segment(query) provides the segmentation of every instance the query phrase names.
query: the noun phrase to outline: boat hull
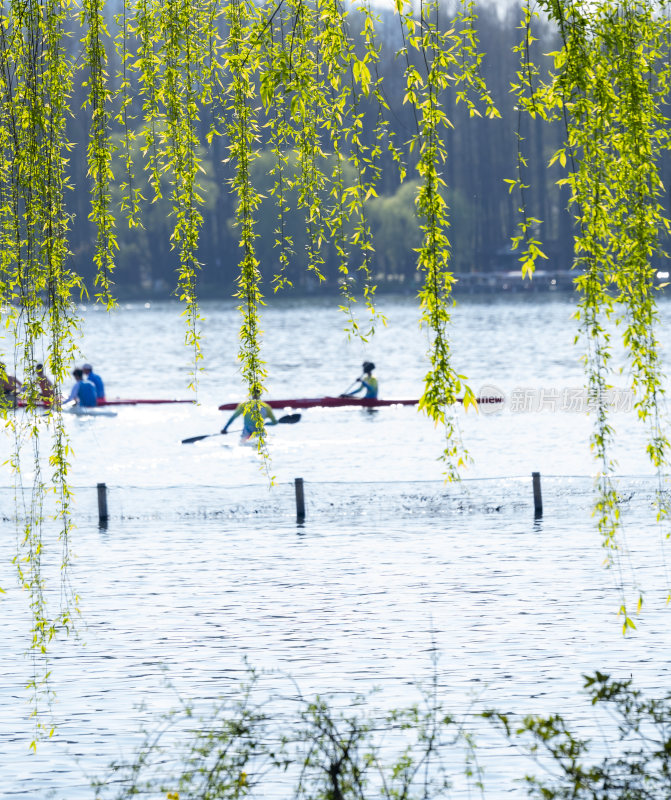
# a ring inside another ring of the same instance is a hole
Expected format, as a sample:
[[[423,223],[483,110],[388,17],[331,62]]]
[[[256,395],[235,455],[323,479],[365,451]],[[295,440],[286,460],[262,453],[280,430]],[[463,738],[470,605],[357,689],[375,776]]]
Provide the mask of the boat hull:
[[[63,409],[63,412],[72,414],[76,416],[117,417],[117,412],[105,410],[97,406],[93,407],[73,406]]]
[[[170,399],[128,399],[116,398],[99,402],[96,407],[124,405],[128,405],[151,404],[149,405],[164,404],[189,403],[193,404],[196,400]],[[34,405],[38,407],[51,407],[52,403],[47,401],[37,401]],[[24,400],[20,399],[16,401],[16,407],[27,407],[28,403]]]
[[[272,409],[281,409],[288,408],[305,409],[313,407],[362,407],[373,408],[389,406],[411,406],[419,404],[419,400],[391,399],[386,400],[372,398],[338,397],[325,396],[318,398],[310,398],[275,400],[264,400]],[[478,403],[502,403],[503,398],[493,396],[476,398]],[[219,406],[219,410],[236,410],[238,403],[225,403]],[[458,402],[464,402],[460,397]]]
[[[99,406],[128,405],[133,405],[146,404],[150,405],[163,404],[179,404],[188,403],[192,404],[197,401],[190,399],[121,399],[117,398],[108,400],[98,403]]]

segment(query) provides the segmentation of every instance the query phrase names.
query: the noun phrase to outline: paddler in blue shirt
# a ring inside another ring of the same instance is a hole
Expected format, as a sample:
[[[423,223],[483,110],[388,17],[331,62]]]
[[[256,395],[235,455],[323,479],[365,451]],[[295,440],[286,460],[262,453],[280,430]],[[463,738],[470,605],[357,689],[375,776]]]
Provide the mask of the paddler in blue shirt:
[[[82,366],[82,371],[85,379],[93,383],[96,389],[98,405],[105,402],[105,391],[103,382],[100,376],[94,373],[91,365],[87,363]]]
[[[77,405],[83,407],[96,407],[98,398],[95,385],[84,377],[83,370],[76,368],[72,374],[76,381],[72,388],[70,395],[64,402],[64,404],[73,401]]]
[[[258,431],[259,419],[255,415],[252,406],[245,410],[246,403],[244,402],[239,404],[221,431],[222,434],[226,434],[229,426],[237,417],[244,413],[243,422],[243,428],[241,438],[248,439]],[[277,421],[271,408],[267,403],[258,402],[258,413],[261,419],[261,424],[272,425],[276,425]],[[253,399],[258,400],[260,394],[254,393]]]
[[[376,399],[378,395],[378,380],[371,374],[376,367],[373,363],[368,361],[363,363],[362,368],[364,373],[361,378],[357,379],[358,383],[360,384],[358,388],[344,396],[349,397],[353,397],[363,390],[365,390],[364,399]]]

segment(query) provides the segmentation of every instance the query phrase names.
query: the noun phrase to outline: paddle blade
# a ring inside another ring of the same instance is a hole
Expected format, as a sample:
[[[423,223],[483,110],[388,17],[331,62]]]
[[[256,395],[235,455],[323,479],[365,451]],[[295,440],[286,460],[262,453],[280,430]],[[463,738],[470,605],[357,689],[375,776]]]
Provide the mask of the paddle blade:
[[[281,417],[277,421],[278,423],[291,424],[297,423],[301,418],[301,413],[295,413]],[[209,437],[223,434],[225,432],[222,431],[217,433],[202,435],[186,438],[181,441],[182,444],[193,443]]]
[[[297,423],[301,418],[301,413],[293,413],[295,414],[286,415],[277,419],[278,423],[291,424]]]
[[[205,434],[207,435],[202,435],[190,437],[182,440],[181,442],[182,444],[189,443],[193,443],[215,435],[220,435],[218,434]]]

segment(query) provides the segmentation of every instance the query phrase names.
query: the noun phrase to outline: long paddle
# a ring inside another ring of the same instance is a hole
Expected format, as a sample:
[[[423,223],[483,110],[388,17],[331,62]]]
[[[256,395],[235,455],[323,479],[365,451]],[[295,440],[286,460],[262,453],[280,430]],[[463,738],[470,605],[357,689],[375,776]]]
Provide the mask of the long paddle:
[[[347,390],[339,395],[340,398],[345,397],[349,395],[349,391],[350,393],[356,385],[356,384],[360,382],[363,377],[363,375],[362,375],[354,381],[348,388]]]
[[[301,413],[293,413],[295,414],[286,415],[278,418],[277,422],[284,424],[293,424],[298,422],[301,418]],[[181,441],[182,444],[189,443],[193,443],[212,436],[225,435],[221,432],[218,433],[201,435],[187,438]]]

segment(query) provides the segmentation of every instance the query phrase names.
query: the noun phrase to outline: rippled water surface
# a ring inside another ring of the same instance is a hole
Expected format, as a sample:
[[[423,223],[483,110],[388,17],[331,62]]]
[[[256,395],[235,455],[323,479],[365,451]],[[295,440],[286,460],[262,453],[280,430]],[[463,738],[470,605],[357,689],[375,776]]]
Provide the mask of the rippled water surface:
[[[296,679],[304,692],[356,692],[380,685],[385,706],[414,702],[413,682],[431,674],[431,646],[439,651],[438,676],[445,702],[456,710],[489,706],[522,711],[579,711],[582,674],[598,668],[655,690],[668,685],[669,611],[664,609],[666,560],[651,505],[656,483],[644,452],[645,436],[631,410],[614,414],[629,559],[621,560],[625,585],[645,588],[646,606],[636,634],[623,639],[616,611],[621,601],[619,570],[603,568],[604,554],[591,517],[590,417],[583,411],[560,411],[557,397],[584,384],[570,301],[560,298],[538,302],[464,303],[454,311],[454,363],[473,388],[497,387],[508,399],[501,411],[458,412],[459,426],[473,459],[460,488],[442,484],[441,432],[412,408],[305,410],[299,424],[278,426],[270,432],[272,488],[253,448],[240,446],[234,434],[183,446],[182,438],[218,431],[227,417],[217,405],[243,397],[236,361],[238,319],[232,304],[204,305],[203,364],[195,405],[118,407],[116,418],[68,418],[75,502],[73,585],[82,599],[82,637],[54,643],[52,662],[54,738],[32,754],[28,676],[29,612],[11,561],[18,547],[11,473],[3,468],[0,576],[3,641],[0,647],[0,797],[90,798],[89,777],[100,777],[111,760],[131,754],[140,725],[175,704],[177,694],[200,701],[234,691],[246,658],[258,668],[277,668]],[[353,382],[363,358],[375,361],[383,398],[419,397],[429,344],[412,300],[386,300],[380,305],[388,320],[367,345],[346,340],[341,315],[326,301],[274,304],[264,312],[269,397],[336,395]],[[127,306],[112,314],[85,309],[81,353],[106,379],[108,397],[188,397],[189,358],[177,305]],[[511,784],[514,771],[497,749],[487,797],[525,795]],[[530,472],[543,474],[544,517],[534,520]],[[107,528],[98,528],[95,486],[107,484],[110,519]],[[305,480],[307,519],[297,526],[293,490],[296,476]],[[44,564],[52,581],[51,603],[58,604],[57,552],[47,547]],[[511,400],[543,396],[543,409],[529,412]],[[25,482],[33,469],[31,457],[24,459]],[[669,324],[669,305],[662,305],[662,322]],[[45,540],[55,536],[47,520]],[[12,443],[2,444],[4,461]]]

